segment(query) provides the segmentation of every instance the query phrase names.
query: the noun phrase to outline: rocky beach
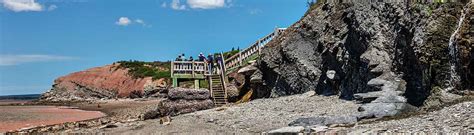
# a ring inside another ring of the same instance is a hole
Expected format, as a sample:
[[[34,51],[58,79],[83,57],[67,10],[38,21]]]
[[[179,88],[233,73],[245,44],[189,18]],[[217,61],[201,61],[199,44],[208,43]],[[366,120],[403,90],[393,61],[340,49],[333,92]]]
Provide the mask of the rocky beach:
[[[252,49],[255,53],[251,60],[242,61],[241,57],[250,53],[236,53],[223,59],[239,57],[241,63],[236,68],[221,70],[216,74],[206,74],[205,67],[199,68],[195,61],[189,61],[191,71],[189,76],[182,75],[188,70],[175,70],[186,66],[176,65],[183,62],[158,62],[122,61],[73,73],[57,78],[50,89],[35,100],[12,105],[0,104],[0,133],[35,133],[148,134],[396,134],[474,134],[474,6],[473,2],[406,3],[402,2],[346,3],[320,1],[308,4],[308,10],[300,20],[285,29],[278,29],[269,35],[273,38],[260,48]],[[257,45],[270,38],[258,39]],[[197,72],[205,72],[200,79]]]

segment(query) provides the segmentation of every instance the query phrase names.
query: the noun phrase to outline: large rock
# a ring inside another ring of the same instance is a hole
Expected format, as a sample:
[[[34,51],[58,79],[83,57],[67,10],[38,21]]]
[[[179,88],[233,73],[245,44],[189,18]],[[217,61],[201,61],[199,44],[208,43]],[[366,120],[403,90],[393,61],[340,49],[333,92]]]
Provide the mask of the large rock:
[[[210,99],[210,94],[209,90],[205,89],[195,89],[177,88],[173,88],[169,90],[168,94],[168,98],[172,100],[177,100],[181,99],[190,100],[203,100]]]
[[[162,102],[159,106],[158,110],[159,110],[157,114],[161,115],[162,116],[176,116],[182,114],[193,112],[201,110],[209,109],[214,107],[214,103],[210,99],[204,100],[187,100],[181,99],[179,100],[166,100]]]
[[[301,20],[290,27],[283,33],[274,39],[263,49],[261,57],[257,65],[263,76],[263,83],[256,93],[261,93],[266,97],[276,97],[303,93],[309,91],[315,91],[319,94],[328,95],[338,95],[345,99],[353,99],[355,93],[364,93],[383,90],[382,94],[391,93],[386,96],[376,96],[366,102],[370,102],[377,99],[382,100],[398,100],[403,96],[410,105],[421,106],[430,94],[431,89],[435,86],[446,88],[451,76],[449,51],[448,45],[450,37],[455,30],[464,5],[457,3],[447,3],[436,6],[430,5],[415,4],[409,7],[402,3],[376,3],[372,4],[320,4],[307,13]],[[470,48],[472,40],[455,40],[462,45],[457,47],[463,59],[457,63],[456,70],[462,76],[457,89],[472,87],[469,65],[473,60],[470,55],[474,53]],[[471,18],[465,20],[460,37],[473,39],[467,35],[473,31]],[[380,106],[386,108],[398,108],[405,105],[395,102],[387,104],[384,101],[370,106]],[[400,88],[394,78],[406,83]],[[472,16],[472,5],[470,5],[466,16]],[[395,87],[400,90],[387,90]],[[396,76],[391,78],[385,76]]]

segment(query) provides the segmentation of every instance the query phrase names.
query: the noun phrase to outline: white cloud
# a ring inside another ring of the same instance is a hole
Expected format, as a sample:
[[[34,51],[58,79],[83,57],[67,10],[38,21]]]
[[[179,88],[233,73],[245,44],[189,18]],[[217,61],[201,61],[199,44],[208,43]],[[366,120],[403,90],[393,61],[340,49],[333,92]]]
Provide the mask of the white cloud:
[[[9,66],[22,64],[26,63],[37,62],[43,62],[58,61],[62,61],[76,59],[76,58],[65,56],[47,55],[0,55],[0,66]]]
[[[150,25],[146,23],[144,23],[146,22],[141,19],[136,19],[135,22],[142,25],[143,26],[147,27],[151,27],[151,25]]]
[[[180,0],[172,0],[171,4],[170,5],[172,9],[177,10],[185,10],[186,9],[186,5],[183,4],[183,5],[180,4]]]
[[[6,8],[11,10],[15,12],[30,11],[43,11],[43,6],[35,1],[36,0],[4,0],[0,2],[4,4],[2,5]]]
[[[166,8],[167,7],[167,3],[165,2],[164,1],[161,5],[161,7]]]
[[[144,21],[140,19],[137,19],[134,21],[140,24],[144,24]]]
[[[116,24],[122,26],[126,26],[132,23],[130,19],[127,17],[120,17],[118,21],[117,20]]]
[[[226,3],[225,0],[187,0],[187,3],[191,8],[196,9],[213,9],[218,8],[225,7]]]
[[[58,8],[57,7],[56,5],[51,5],[48,7],[48,11],[52,11]]]

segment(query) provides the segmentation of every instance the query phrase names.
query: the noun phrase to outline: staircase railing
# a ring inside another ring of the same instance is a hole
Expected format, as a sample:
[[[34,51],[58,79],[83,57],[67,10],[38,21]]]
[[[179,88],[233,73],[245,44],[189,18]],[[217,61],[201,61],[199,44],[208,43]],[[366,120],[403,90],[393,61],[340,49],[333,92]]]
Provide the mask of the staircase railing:
[[[256,41],[256,42],[249,47],[230,57],[224,62],[225,64],[226,69],[232,69],[237,67],[243,65],[243,62],[255,54],[260,54],[261,50],[262,46],[263,47],[276,36],[283,32],[287,28],[276,28],[273,32]]]
[[[218,63],[221,73],[220,71],[220,76],[223,87],[224,92],[224,96],[227,100],[227,91],[225,79],[226,75],[225,57],[224,56],[222,52],[221,53],[222,63]]]

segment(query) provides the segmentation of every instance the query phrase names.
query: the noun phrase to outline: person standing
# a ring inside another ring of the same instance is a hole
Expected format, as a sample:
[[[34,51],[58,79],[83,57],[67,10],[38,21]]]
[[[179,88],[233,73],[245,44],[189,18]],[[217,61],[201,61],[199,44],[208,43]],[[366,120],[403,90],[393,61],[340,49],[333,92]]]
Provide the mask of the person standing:
[[[205,61],[206,59],[202,52],[199,54],[199,58],[198,56],[199,61]]]
[[[180,55],[174,60],[177,61],[182,61],[182,56]]]
[[[189,61],[194,61],[194,59],[191,55],[189,58]]]
[[[182,61],[187,61],[185,54],[184,53],[180,56],[182,56]]]
[[[209,54],[207,58],[207,62],[208,66],[209,74],[212,74],[213,73],[213,69],[214,59],[212,55],[213,54]]]

